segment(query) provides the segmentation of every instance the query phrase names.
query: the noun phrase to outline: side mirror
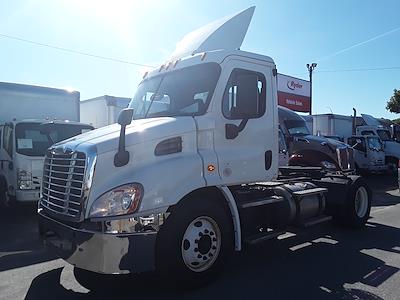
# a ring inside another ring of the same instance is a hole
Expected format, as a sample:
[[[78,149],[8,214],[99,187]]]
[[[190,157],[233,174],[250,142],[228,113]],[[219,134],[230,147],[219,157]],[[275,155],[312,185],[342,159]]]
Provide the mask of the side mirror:
[[[234,124],[225,124],[226,138],[227,139],[234,139],[238,136],[239,132],[238,126],[237,126]]]
[[[129,153],[125,148],[125,134],[126,126],[130,124],[131,124],[133,115],[133,109],[131,108],[126,108],[121,111],[118,117],[118,122],[121,126],[119,141],[118,152],[115,154],[114,159],[114,165],[117,167],[121,167],[127,164],[128,163],[130,158]]]
[[[123,126],[127,126],[127,125],[131,124],[133,115],[133,109],[131,108],[125,108],[120,112],[118,117],[118,121],[117,121],[119,125]]]

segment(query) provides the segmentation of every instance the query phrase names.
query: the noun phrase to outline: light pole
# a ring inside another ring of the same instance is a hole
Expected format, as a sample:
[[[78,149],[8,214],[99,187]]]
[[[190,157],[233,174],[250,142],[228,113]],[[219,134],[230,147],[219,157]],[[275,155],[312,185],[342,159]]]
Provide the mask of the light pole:
[[[306,64],[309,73],[310,85],[310,116],[312,113],[312,74],[314,70],[317,65],[317,63]]]

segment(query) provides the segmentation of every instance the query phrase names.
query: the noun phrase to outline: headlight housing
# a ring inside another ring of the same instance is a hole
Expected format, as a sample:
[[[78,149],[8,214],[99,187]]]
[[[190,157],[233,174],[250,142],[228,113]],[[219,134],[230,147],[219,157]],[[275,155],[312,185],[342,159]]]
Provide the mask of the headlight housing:
[[[18,188],[22,190],[33,189],[32,174],[32,173],[25,170],[23,170],[19,169],[17,173],[18,181]]]
[[[129,183],[131,184],[126,184],[113,189],[105,193],[95,200],[90,209],[89,217],[99,217],[116,216],[130,214],[134,212],[138,209],[140,202],[143,196],[143,186],[138,183]]]

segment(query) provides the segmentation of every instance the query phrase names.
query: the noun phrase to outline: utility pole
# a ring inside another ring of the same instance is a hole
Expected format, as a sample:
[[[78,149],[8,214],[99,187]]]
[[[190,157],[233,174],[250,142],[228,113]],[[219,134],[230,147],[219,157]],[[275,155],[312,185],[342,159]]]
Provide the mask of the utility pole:
[[[306,64],[309,73],[310,87],[310,111],[309,113],[311,116],[312,112],[312,74],[314,70],[317,65],[317,63]]]

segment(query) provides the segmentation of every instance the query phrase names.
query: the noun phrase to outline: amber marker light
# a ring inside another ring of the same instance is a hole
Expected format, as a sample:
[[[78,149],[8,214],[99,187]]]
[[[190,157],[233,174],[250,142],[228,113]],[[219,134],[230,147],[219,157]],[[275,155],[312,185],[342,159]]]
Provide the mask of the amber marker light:
[[[208,165],[207,169],[209,172],[213,172],[215,170],[215,166],[210,164],[211,165]]]

